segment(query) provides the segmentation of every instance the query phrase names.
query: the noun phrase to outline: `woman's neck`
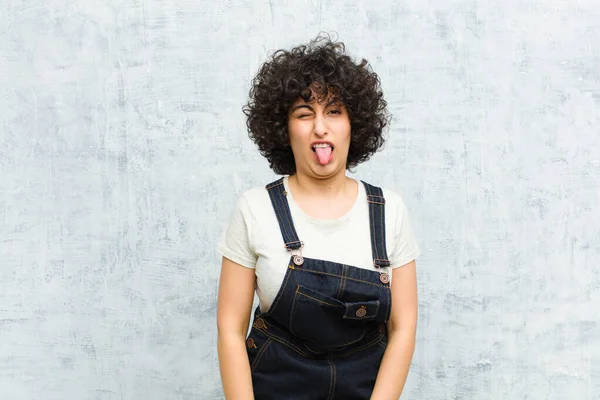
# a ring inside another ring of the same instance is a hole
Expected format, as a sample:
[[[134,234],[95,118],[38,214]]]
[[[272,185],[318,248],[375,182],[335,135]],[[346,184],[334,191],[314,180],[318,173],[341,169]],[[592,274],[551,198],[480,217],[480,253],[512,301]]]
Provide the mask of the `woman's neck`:
[[[355,192],[355,181],[343,174],[338,174],[325,179],[315,179],[302,174],[296,173],[290,176],[288,181],[291,189],[297,196],[307,196],[315,198],[320,198],[324,200],[350,196]]]

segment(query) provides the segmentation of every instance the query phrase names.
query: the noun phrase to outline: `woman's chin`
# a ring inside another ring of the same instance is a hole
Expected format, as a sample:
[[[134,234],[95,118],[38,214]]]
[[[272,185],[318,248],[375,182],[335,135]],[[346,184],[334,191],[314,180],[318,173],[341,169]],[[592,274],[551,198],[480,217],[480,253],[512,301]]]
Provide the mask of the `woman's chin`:
[[[333,160],[324,165],[319,163],[315,163],[309,166],[309,169],[314,177],[320,179],[325,179],[330,178],[337,175],[345,173],[345,169],[340,167],[339,163],[335,162],[335,160]]]

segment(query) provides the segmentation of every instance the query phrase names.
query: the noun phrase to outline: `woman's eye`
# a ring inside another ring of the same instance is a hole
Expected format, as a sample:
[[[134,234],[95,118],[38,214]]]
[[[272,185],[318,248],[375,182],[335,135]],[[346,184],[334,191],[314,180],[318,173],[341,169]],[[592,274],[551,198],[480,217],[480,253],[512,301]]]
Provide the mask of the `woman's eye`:
[[[341,114],[340,110],[331,110],[330,113],[339,114]]]

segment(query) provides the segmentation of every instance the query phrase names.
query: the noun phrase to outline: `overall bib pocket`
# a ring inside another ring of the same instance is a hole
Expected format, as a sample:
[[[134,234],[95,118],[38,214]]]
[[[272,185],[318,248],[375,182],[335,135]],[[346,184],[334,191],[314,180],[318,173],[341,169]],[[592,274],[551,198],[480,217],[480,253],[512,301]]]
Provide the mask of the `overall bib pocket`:
[[[290,332],[323,348],[334,348],[347,346],[360,340],[364,337],[367,323],[373,320],[377,315],[379,308],[379,300],[372,300],[361,302],[344,302],[325,295],[317,291],[298,284],[295,292],[290,314]]]

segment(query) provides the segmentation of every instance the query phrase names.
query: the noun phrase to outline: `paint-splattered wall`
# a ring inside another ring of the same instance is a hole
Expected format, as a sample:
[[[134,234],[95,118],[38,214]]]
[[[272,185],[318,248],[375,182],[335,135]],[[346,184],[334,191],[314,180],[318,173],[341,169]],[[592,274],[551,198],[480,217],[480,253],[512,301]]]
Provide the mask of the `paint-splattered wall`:
[[[322,30],[335,30],[352,55],[367,58],[379,74],[394,118],[385,151],[357,169],[355,176],[396,190],[405,197],[422,252],[419,262],[420,320],[414,362],[403,399],[600,399],[600,4],[595,0],[416,1],[179,1],[0,0],[0,398],[8,400],[217,399],[221,396],[216,350],[215,308],[219,261],[214,247],[239,192],[268,182],[274,175],[247,138],[242,110],[253,74],[270,50],[308,41]]]

